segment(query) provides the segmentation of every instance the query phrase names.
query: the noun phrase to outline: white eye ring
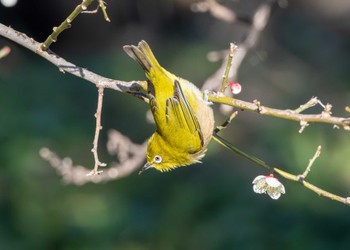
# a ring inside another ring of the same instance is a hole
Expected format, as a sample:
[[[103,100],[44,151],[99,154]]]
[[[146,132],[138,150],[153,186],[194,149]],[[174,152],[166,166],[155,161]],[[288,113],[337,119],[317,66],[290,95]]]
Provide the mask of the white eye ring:
[[[162,157],[158,155],[157,154],[154,158],[154,163],[158,164],[162,162]]]

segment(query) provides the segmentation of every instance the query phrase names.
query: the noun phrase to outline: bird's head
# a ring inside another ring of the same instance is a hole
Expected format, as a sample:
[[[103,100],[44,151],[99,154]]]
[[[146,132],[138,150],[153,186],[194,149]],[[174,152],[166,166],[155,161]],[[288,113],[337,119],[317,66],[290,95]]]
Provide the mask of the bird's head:
[[[186,152],[173,147],[168,143],[156,132],[155,132],[149,140],[147,150],[147,162],[142,168],[139,173],[141,173],[148,169],[153,168],[157,169],[158,171],[165,172],[172,170],[178,167],[193,164],[199,161],[192,158],[190,154]]]

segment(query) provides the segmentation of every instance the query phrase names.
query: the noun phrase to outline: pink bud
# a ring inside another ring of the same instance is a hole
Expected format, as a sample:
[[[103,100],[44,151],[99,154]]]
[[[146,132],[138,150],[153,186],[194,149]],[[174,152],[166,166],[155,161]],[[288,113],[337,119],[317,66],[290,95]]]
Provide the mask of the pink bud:
[[[8,55],[11,51],[10,47],[6,46],[1,49],[0,50],[0,58],[2,58]]]
[[[237,82],[228,82],[228,86],[229,86],[233,94],[238,94],[240,93],[242,89],[241,85]]]

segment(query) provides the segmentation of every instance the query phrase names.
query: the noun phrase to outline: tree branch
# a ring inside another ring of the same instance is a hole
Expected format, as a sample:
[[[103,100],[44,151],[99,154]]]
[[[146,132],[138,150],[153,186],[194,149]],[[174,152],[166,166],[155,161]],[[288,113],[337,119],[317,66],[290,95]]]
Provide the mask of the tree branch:
[[[292,110],[282,110],[269,107],[261,105],[259,101],[252,102],[252,103],[233,98],[228,97],[214,93],[208,93],[208,100],[215,103],[219,103],[228,105],[243,110],[248,110],[264,115],[300,122],[303,121],[309,123],[326,123],[335,125],[343,127],[345,130],[350,131],[350,118],[335,117],[325,111],[319,114],[301,114]]]
[[[247,54],[250,49],[255,46],[259,38],[261,33],[265,28],[270,17],[271,9],[274,1],[269,1],[271,2],[261,4],[257,9],[251,21],[251,26],[249,31],[244,41],[238,44],[238,48],[235,52],[233,63],[231,68],[229,72],[229,80],[235,80],[237,77],[237,73],[240,66]],[[211,76],[207,79],[203,85],[202,89],[209,89],[213,90],[219,89],[220,80],[222,77],[222,72],[224,72],[226,68],[227,63],[227,59],[224,59],[219,69]],[[214,56],[218,60],[225,58],[229,52],[225,51],[218,52],[212,52],[207,56],[212,57],[214,55],[220,54],[222,56]],[[202,3],[209,2],[211,7],[213,0],[206,0]],[[220,19],[225,20],[226,19]]]
[[[28,37],[26,34],[17,31],[0,23],[0,35],[26,48],[47,60],[59,68],[60,72],[65,73],[71,74],[88,81],[96,85],[96,86],[100,86],[118,91],[129,93],[132,92],[138,92],[141,90],[147,90],[147,81],[132,81],[128,82],[117,80],[112,79],[101,76],[86,69],[81,67],[77,66],[61,57],[49,50],[43,52],[40,48],[41,44],[33,39]]]
[[[34,52],[57,66],[62,73],[69,73],[86,80],[98,86],[115,90],[131,94],[140,93],[142,96],[141,90],[147,90],[147,81],[132,81],[128,82],[106,78],[81,67],[79,67],[69,62],[50,51],[51,50],[45,51],[40,50],[40,44],[33,39],[24,34],[4,25],[0,23],[0,35],[5,37]],[[279,118],[297,121],[297,122],[304,121],[310,123],[327,123],[340,126],[346,130],[350,130],[350,118],[334,117],[327,113],[315,114],[300,114],[291,110],[284,110],[276,109],[260,105],[260,102],[252,102],[252,103],[237,99],[228,97],[214,93],[208,93],[208,100],[212,102],[224,104],[240,109],[253,111],[263,115],[273,116]],[[219,87],[221,83],[219,80]]]
[[[80,165],[74,165],[72,159],[67,157],[62,159],[54,152],[47,148],[40,149],[39,153],[42,158],[50,163],[50,164],[62,178],[65,184],[82,185],[91,182],[96,183],[107,182],[109,181],[123,178],[138,170],[144,161],[146,152],[147,142],[140,144],[136,144],[116,130],[110,130],[108,133],[108,137],[107,148],[109,153],[116,156],[118,163],[114,162],[108,164],[110,167],[104,170],[103,174],[97,175],[88,175],[91,173],[91,169],[85,167]]]
[[[95,134],[93,142],[93,147],[91,151],[92,151],[94,158],[95,163],[94,168],[88,175],[89,176],[93,175],[97,175],[103,172],[98,170],[99,167],[105,167],[107,163],[104,163],[100,162],[98,155],[98,144],[100,131],[102,130],[101,119],[103,102],[104,88],[99,86],[98,91],[98,98],[97,109],[95,114],[96,122],[95,130]]]
[[[236,154],[271,172],[275,172],[282,177],[288,180],[296,182],[302,185],[306,188],[316,193],[320,196],[334,200],[335,200],[344,204],[350,206],[350,197],[342,197],[338,195],[331,193],[316,186],[306,181],[303,177],[304,173],[301,175],[295,175],[287,172],[275,167],[269,165],[260,159],[254,156],[248,154],[244,152],[244,151],[233,145],[229,142],[216,134],[214,134],[213,139]],[[314,156],[313,161],[318,157]]]
[[[57,39],[58,35],[66,29],[70,28],[71,27],[71,23],[82,11],[87,9],[87,7],[95,0],[82,0],[82,3],[78,5],[72,13],[57,27],[54,27],[53,30],[52,34],[50,34],[46,40],[42,43],[40,48],[44,51],[47,50],[52,43],[57,41]]]

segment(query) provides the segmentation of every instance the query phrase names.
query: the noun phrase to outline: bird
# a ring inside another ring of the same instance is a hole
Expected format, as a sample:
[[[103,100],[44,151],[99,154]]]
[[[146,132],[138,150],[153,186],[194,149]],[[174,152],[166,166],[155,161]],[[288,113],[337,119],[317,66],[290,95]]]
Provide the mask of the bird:
[[[147,94],[151,111],[156,125],[156,130],[149,139],[147,144],[146,159],[146,163],[141,169],[139,173],[151,168],[164,172],[174,169],[178,167],[191,165],[199,162],[205,155],[209,143],[212,138],[214,126],[214,117],[212,108],[209,105],[203,93],[192,83],[169,72],[159,64],[147,42],[143,40],[136,45],[127,45],[123,46],[124,51],[133,59],[140,64],[144,71],[147,78]]]

